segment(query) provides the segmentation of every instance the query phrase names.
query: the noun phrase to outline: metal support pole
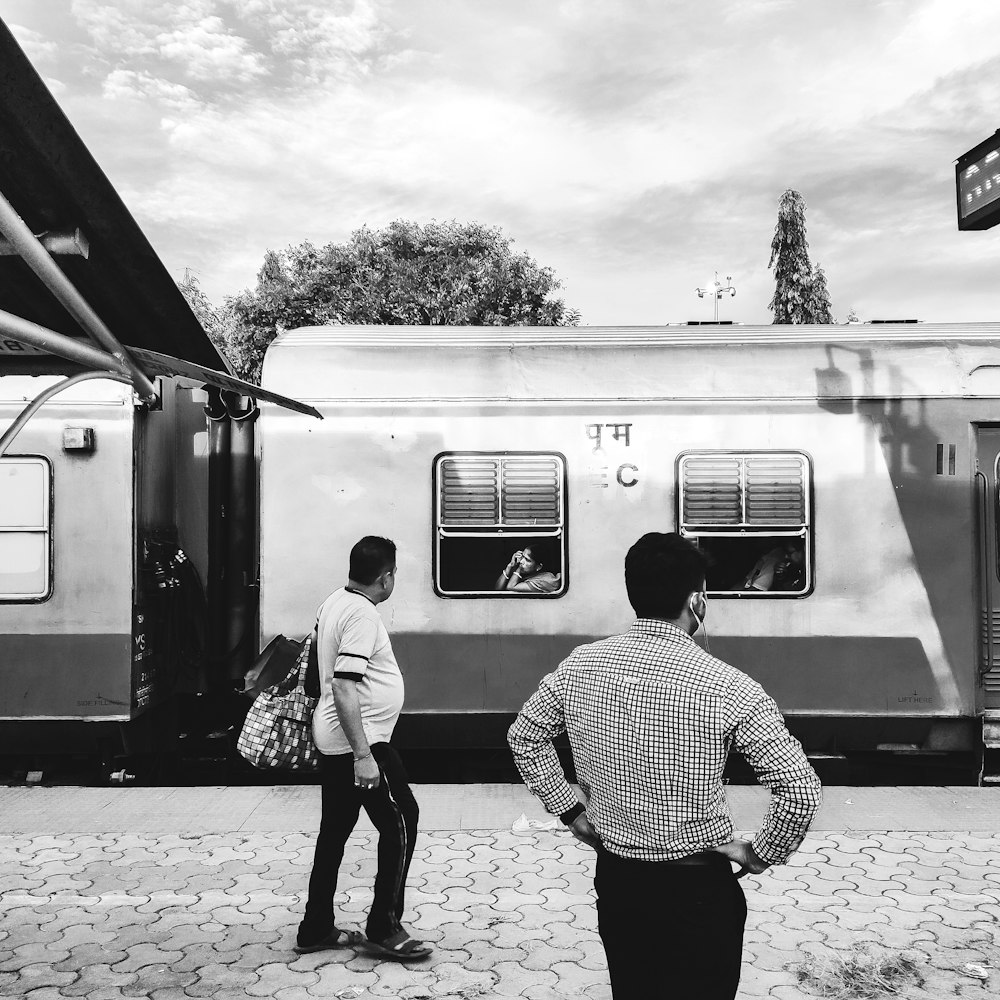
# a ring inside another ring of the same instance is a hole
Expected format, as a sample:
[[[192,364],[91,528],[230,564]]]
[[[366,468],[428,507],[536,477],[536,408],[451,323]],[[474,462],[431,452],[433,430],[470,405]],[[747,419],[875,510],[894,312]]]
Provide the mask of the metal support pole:
[[[49,254],[16,212],[4,195],[0,192],[0,231],[10,242],[32,270],[93,340],[120,361],[130,373],[134,387],[144,401],[151,402],[157,398],[154,386],[129,355],[126,350],[54,262]]]
[[[80,229],[76,228],[72,231],[52,231],[37,235],[37,239],[48,253],[53,255],[89,257],[89,242]],[[0,237],[0,256],[11,256],[18,255],[18,251],[7,239]]]
[[[254,446],[254,423],[260,413],[253,400],[224,393],[230,427],[228,500],[227,504],[226,573],[224,584],[226,619],[229,627],[225,645],[230,657],[222,670],[231,682],[238,680],[242,688],[245,673],[252,666],[256,651],[257,569],[255,534],[257,503],[257,482]]]
[[[91,346],[86,342],[58,333],[0,309],[0,332],[22,343],[39,349],[47,353],[62,357],[90,368],[126,375],[130,374],[126,364],[118,357]]]
[[[208,572],[206,584],[206,595],[208,611],[207,646],[212,666],[202,679],[205,691],[217,692],[227,686],[229,618],[226,596],[230,576],[239,569],[227,561],[230,516],[231,444],[231,423],[222,390],[209,385],[207,406],[209,455],[208,460]]]

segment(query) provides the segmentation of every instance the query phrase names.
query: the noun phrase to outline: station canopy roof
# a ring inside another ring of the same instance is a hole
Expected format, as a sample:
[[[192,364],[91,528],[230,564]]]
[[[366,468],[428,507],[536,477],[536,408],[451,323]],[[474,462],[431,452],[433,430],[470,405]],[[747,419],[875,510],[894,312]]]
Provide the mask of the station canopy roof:
[[[117,193],[5,25],[0,20],[0,195],[47,251],[57,267],[118,344],[127,349],[134,367],[151,379],[168,373],[193,377],[227,390],[270,400],[318,416],[313,408],[238,380],[193,313],[182,293]],[[0,373],[77,373],[89,365],[30,345],[18,351],[12,324],[23,321],[65,338],[87,348],[107,351],[78,321],[0,229],[0,322]]]

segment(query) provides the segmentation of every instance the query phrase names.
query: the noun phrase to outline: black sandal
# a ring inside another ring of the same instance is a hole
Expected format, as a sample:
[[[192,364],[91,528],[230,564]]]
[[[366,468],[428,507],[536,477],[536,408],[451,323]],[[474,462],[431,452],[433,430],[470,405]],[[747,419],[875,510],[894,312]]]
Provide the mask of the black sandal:
[[[379,942],[370,939],[365,942],[365,949],[384,958],[402,962],[422,960],[430,956],[433,948],[422,942],[411,938],[405,930],[401,930],[395,934]]]
[[[312,945],[304,945],[296,944],[293,949],[298,954],[307,954],[323,950],[338,949],[359,946],[365,942],[364,935],[357,931],[351,930],[344,930],[334,927],[327,936]]]

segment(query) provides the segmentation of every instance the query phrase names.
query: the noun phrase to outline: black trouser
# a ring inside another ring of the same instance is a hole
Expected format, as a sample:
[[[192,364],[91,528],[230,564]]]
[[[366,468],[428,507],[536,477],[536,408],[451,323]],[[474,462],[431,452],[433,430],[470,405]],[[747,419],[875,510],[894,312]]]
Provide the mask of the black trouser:
[[[405,883],[414,847],[419,811],[398,753],[388,742],[371,744],[371,749],[380,771],[379,787],[364,791],[354,786],[354,762],[352,753],[320,756],[320,773],[322,784],[322,812],[304,918],[298,927],[299,944],[312,944],[324,938],[334,927],[334,897],[346,842],[353,831],[363,807],[379,833],[374,898],[367,921],[366,934],[371,940],[381,941],[398,931],[404,908]]]
[[[600,935],[606,952],[614,1000],[734,1000],[740,977],[743,933],[747,910],[744,894],[726,858],[713,856],[710,864],[696,865],[628,860],[601,850],[597,859],[595,879]]]

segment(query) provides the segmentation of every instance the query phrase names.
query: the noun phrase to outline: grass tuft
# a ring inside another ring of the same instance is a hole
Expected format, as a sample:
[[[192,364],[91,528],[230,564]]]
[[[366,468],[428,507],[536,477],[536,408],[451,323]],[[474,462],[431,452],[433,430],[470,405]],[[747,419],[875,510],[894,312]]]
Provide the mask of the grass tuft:
[[[921,985],[922,981],[915,960],[902,953],[892,952],[868,943],[860,943],[851,946],[846,952],[836,952],[821,956],[813,956],[796,966],[795,970],[799,983],[815,996],[840,1000],[875,1000],[879,998],[899,996],[901,990],[911,985]]]

